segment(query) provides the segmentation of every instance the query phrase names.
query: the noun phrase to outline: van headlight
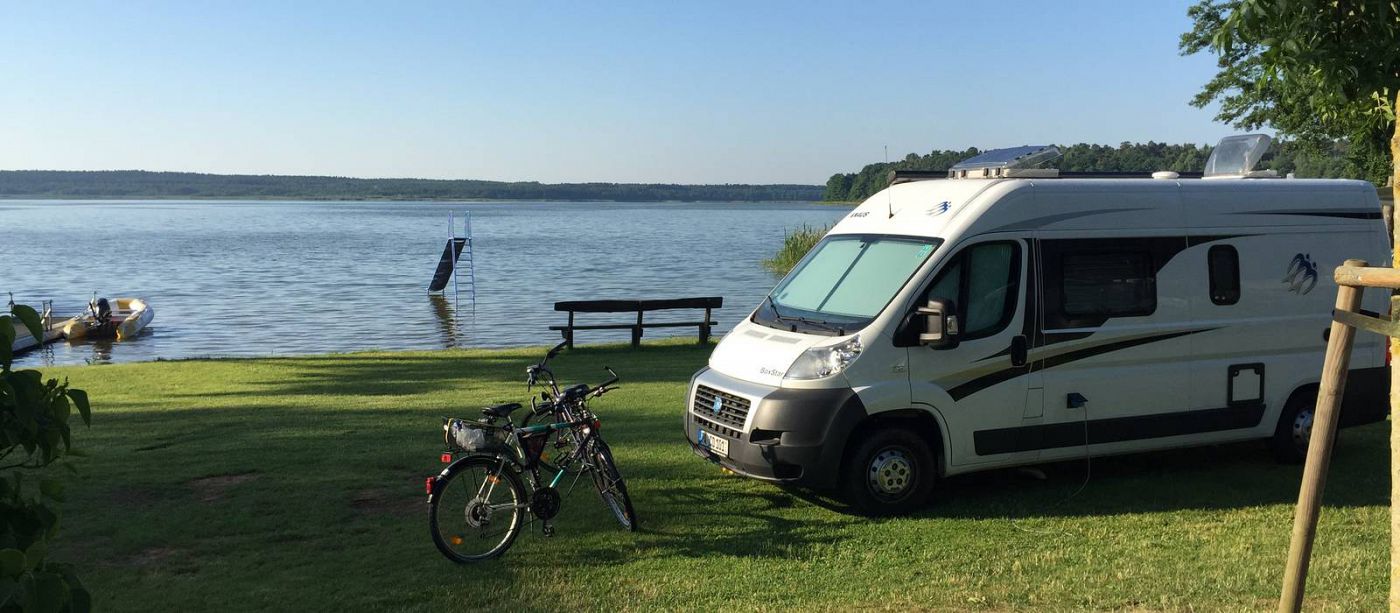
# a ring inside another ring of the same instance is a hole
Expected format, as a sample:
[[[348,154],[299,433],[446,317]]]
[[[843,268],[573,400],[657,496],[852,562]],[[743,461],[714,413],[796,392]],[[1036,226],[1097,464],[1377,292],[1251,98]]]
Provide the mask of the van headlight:
[[[797,358],[784,376],[785,379],[806,380],[825,378],[840,373],[861,354],[863,348],[858,336],[837,344],[809,349]]]

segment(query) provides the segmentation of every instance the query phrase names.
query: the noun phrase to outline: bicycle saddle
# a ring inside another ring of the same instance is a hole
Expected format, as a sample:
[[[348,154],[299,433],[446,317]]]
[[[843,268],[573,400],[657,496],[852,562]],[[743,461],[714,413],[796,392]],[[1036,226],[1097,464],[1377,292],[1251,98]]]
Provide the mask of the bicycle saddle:
[[[482,409],[482,414],[489,417],[508,417],[510,413],[522,407],[520,403],[512,402],[490,406]]]

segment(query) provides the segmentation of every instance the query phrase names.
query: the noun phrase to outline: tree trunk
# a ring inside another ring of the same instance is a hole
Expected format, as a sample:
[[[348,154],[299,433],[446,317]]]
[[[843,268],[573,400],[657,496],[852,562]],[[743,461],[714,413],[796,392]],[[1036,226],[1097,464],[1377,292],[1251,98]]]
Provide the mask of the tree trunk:
[[[1400,367],[1392,367],[1390,384],[1391,446],[1390,475],[1391,479],[1391,508],[1390,517],[1391,539],[1391,565],[1389,599],[1389,611],[1394,612],[1400,611],[1400,376]],[[1400,210],[1400,93],[1398,91],[1393,109],[1397,116],[1391,142],[1393,175],[1391,180],[1393,203],[1392,210]],[[1390,356],[1400,356],[1400,338],[1390,338]],[[1395,244],[1393,266],[1400,269],[1400,242]]]

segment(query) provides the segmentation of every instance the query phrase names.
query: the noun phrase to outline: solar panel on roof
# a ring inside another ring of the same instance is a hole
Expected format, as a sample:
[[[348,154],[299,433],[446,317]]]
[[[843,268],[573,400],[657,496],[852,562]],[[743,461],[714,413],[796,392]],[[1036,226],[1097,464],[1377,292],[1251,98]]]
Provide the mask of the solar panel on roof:
[[[949,170],[958,170],[978,168],[993,168],[997,167],[1012,168],[1028,168],[1059,157],[1060,153],[1056,147],[1043,145],[1035,146],[1021,146],[987,151],[957,163]]]

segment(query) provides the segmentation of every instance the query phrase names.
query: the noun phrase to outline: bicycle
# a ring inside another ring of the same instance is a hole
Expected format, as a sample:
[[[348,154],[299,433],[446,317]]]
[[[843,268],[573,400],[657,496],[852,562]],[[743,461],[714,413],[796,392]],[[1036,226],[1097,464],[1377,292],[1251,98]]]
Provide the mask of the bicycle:
[[[572,469],[575,475],[566,495],[587,472],[603,501],[624,529],[635,532],[638,520],[622,477],[617,469],[610,449],[599,433],[601,422],[587,407],[589,401],[617,388],[618,376],[611,368],[604,367],[612,378],[593,388],[580,383],[561,390],[547,365],[567,344],[563,342],[548,351],[542,361],[527,368],[527,390],[531,393],[530,410],[516,426],[509,415],[523,406],[517,402],[485,407],[479,420],[443,418],[443,429],[447,449],[439,458],[448,465],[437,476],[427,478],[430,530],[435,545],[449,559],[460,564],[496,558],[508,550],[531,515],[542,522],[542,532],[547,538],[554,535],[553,520],[560,510],[563,498],[557,486]],[[552,446],[559,461],[551,463],[545,449]],[[553,421],[529,425],[533,417],[548,417]],[[544,385],[538,403],[532,393],[536,385]],[[543,468],[554,472],[547,483],[540,473]]]

